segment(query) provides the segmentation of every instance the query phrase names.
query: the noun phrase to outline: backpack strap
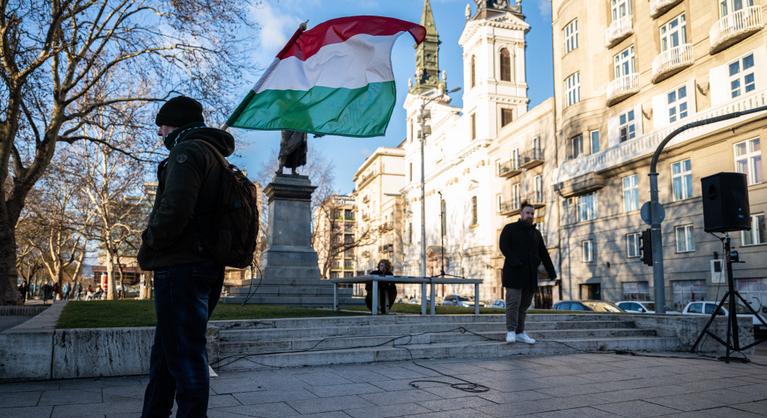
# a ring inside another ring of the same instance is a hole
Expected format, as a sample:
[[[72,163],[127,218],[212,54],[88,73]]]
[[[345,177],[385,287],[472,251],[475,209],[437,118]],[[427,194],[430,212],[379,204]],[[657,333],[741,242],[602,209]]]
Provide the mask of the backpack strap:
[[[204,140],[200,139],[191,139],[191,141],[204,144],[208,148],[213,151],[213,153],[216,157],[223,165],[227,169],[230,165],[230,164],[219,150],[212,144]]]

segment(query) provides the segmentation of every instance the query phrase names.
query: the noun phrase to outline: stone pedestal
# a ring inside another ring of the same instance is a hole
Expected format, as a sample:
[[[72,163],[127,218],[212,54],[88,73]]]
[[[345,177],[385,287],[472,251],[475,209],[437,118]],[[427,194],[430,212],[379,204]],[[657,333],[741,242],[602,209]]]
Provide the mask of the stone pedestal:
[[[265,253],[265,266],[262,272],[262,279],[254,281],[252,285],[234,290],[229,298],[231,302],[243,301],[252,293],[247,303],[333,307],[333,283],[321,280],[317,254],[311,245],[311,196],[314,189],[307,176],[277,174],[265,190],[268,199],[269,211],[267,234],[267,249]],[[351,289],[339,289],[339,298],[347,301],[351,299]]]

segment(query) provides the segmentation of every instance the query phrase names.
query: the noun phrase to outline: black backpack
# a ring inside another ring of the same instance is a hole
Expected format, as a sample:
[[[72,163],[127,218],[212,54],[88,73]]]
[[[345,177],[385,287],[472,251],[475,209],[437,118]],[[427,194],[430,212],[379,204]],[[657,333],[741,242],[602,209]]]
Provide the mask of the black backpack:
[[[218,204],[213,215],[213,221],[208,223],[208,227],[203,229],[203,245],[216,261],[226,266],[238,268],[246,268],[252,264],[257,242],[259,227],[258,192],[256,186],[235,166],[229,163],[216,147],[205,141],[199,140],[211,149],[223,167],[218,195]]]

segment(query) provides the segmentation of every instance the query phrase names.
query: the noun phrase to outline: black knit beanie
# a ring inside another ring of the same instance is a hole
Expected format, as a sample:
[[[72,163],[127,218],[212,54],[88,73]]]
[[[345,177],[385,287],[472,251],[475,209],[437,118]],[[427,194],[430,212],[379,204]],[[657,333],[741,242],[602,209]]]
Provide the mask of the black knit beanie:
[[[167,101],[160,109],[156,117],[155,123],[158,126],[164,125],[176,127],[180,127],[195,122],[204,122],[204,118],[202,114],[202,105],[194,99],[184,96],[178,96]]]

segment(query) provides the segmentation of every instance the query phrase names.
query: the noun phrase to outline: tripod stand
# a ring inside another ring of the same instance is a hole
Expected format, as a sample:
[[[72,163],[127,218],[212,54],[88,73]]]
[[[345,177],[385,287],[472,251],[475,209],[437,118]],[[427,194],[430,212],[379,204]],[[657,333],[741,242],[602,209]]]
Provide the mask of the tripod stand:
[[[722,345],[726,347],[726,352],[725,356],[718,358],[728,363],[731,361],[736,361],[746,363],[750,360],[746,358],[736,357],[730,357],[730,352],[739,352],[752,347],[765,341],[765,338],[757,339],[752,343],[742,347],[740,345],[737,317],[737,311],[736,296],[743,304],[763,325],[767,326],[767,324],[750,305],[745,300],[735,288],[732,269],[732,256],[730,238],[728,232],[722,237],[716,236],[722,241],[723,249],[723,253],[725,257],[728,290],[719,303],[701,332],[691,350],[691,352],[695,352],[704,335],[708,335]],[[726,342],[708,330],[713,321],[719,313],[726,300],[728,303],[728,317],[726,337]]]

